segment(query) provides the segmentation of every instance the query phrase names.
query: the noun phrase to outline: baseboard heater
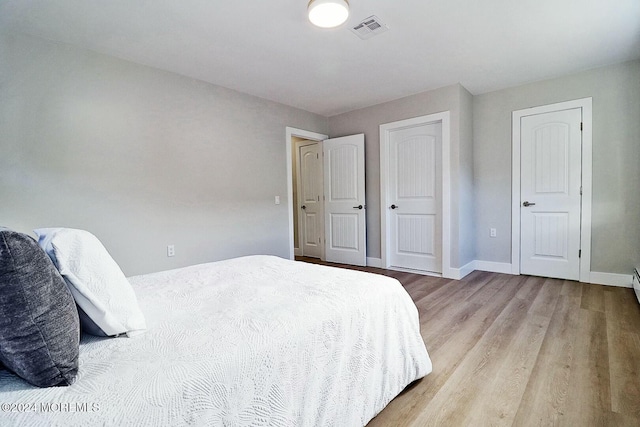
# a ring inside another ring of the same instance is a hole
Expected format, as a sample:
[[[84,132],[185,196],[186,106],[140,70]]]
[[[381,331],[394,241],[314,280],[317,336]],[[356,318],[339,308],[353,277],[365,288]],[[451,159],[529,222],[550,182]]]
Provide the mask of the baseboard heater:
[[[636,296],[639,302],[640,302],[640,267],[636,267],[634,270],[633,281],[633,287],[636,294]]]

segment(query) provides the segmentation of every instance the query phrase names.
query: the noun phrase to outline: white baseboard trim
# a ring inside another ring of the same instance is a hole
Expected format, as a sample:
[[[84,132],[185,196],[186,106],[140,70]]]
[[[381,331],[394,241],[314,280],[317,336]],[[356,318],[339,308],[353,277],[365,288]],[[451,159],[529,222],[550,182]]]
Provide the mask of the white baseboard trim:
[[[459,280],[465,277],[474,271],[477,270],[500,273],[511,274],[511,264],[507,263],[502,263],[483,261],[474,260],[459,268],[451,268],[447,269],[446,274],[439,274],[408,269],[396,268],[392,268],[392,270],[399,271],[404,271],[419,274],[440,277],[451,278],[449,279]],[[368,267],[384,268],[381,258],[367,257],[366,261]]]
[[[512,274],[512,267],[511,263],[491,262],[492,261],[475,260],[474,269],[489,272],[499,273],[506,274]]]
[[[443,277],[459,280],[476,270],[505,274],[514,274],[510,263],[506,263],[478,260],[474,260],[459,268],[452,268],[448,269],[448,275]],[[598,272],[591,271],[590,274],[590,279],[589,283],[603,285],[629,288],[633,288],[632,281],[632,275]],[[367,257],[366,262],[369,267],[383,268],[382,259],[380,258]],[[419,274],[440,276],[436,274],[405,269],[395,269],[398,271],[405,271]]]
[[[611,273],[596,272],[590,271],[590,283],[595,284],[613,286],[621,287],[632,288],[632,275],[630,275]]]
[[[382,259],[380,258],[367,257],[366,260],[366,262],[367,266],[372,267],[380,268],[384,268],[382,264]]]
[[[476,269],[475,267],[476,261],[474,260],[459,268],[450,268],[449,271],[450,274],[445,277],[456,280],[459,280],[471,273]]]

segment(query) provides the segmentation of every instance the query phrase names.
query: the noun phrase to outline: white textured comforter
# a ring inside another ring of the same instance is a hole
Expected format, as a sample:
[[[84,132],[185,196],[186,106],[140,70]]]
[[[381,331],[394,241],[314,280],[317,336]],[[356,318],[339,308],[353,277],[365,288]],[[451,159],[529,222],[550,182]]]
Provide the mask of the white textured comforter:
[[[0,425],[128,425],[132,426],[191,425],[240,426],[363,426],[380,411],[409,383],[430,373],[432,366],[419,331],[418,313],[410,297],[396,280],[378,275],[290,261],[268,256],[252,256],[129,278],[147,320],[148,332],[133,338],[103,338],[84,336],[81,343],[79,377],[71,387],[38,389],[4,371],[0,371]]]

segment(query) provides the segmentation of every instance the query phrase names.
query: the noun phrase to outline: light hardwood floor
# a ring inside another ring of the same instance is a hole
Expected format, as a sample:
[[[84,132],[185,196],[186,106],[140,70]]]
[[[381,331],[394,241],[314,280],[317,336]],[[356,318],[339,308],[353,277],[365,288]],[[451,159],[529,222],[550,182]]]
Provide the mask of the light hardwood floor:
[[[640,426],[640,307],[632,289],[610,287],[529,276],[515,276],[477,271],[459,281],[379,269],[327,264],[341,267],[358,269],[391,276],[399,280],[411,296],[419,310],[422,335],[433,363],[433,372],[408,387],[369,423],[369,427],[395,426]],[[300,258],[304,261],[317,262],[312,259]]]

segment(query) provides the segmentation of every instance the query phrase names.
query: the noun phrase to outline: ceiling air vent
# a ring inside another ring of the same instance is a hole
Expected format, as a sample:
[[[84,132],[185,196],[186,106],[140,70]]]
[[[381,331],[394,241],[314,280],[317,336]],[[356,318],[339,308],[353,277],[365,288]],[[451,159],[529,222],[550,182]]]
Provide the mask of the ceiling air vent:
[[[379,18],[374,15],[369,17],[365,19],[360,23],[352,28],[351,27],[351,31],[363,40],[368,39],[376,35],[384,32],[388,30],[387,25],[381,22]]]

